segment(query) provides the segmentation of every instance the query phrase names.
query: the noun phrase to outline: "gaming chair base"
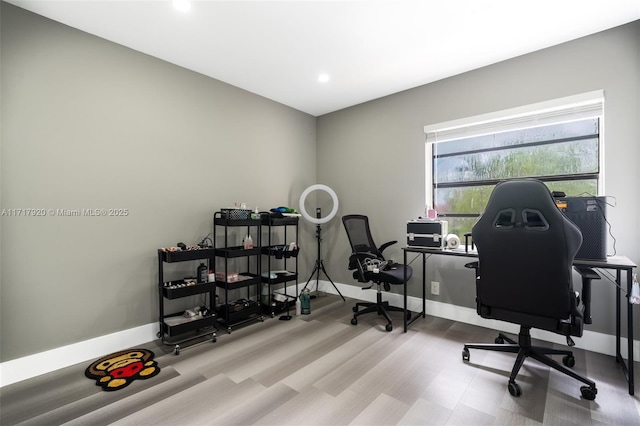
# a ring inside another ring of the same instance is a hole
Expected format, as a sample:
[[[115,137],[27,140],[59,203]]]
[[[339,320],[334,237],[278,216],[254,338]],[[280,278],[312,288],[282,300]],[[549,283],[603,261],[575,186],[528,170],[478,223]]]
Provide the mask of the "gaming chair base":
[[[588,379],[567,368],[575,366],[575,359],[571,351],[555,349],[546,347],[532,346],[530,332],[530,328],[522,326],[519,335],[519,342],[516,342],[501,332],[495,340],[496,344],[465,344],[463,349],[462,356],[463,361],[469,361],[470,357],[469,349],[478,349],[512,353],[518,354],[509,378],[508,388],[511,396],[520,396],[522,392],[519,385],[514,381],[526,358],[530,357],[577,380],[581,381],[587,385],[580,388],[582,397],[588,400],[594,400],[597,393],[596,383]],[[563,355],[562,365],[547,355]],[[507,344],[503,343],[506,340]]]

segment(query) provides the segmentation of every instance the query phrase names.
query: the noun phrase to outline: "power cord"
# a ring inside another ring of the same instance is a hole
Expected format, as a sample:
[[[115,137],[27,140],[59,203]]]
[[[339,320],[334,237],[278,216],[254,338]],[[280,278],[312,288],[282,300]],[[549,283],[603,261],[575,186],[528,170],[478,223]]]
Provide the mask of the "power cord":
[[[379,273],[380,271],[385,269],[389,263],[388,261],[372,258],[368,258],[364,260],[364,266],[366,270],[370,272]]]

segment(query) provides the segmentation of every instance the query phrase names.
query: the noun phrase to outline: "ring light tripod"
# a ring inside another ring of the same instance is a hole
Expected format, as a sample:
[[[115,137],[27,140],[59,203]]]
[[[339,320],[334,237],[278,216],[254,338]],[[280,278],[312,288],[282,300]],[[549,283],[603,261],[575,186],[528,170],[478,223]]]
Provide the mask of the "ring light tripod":
[[[308,187],[302,194],[299,202],[301,215],[309,221],[316,224],[317,252],[317,259],[313,270],[307,282],[303,288],[302,291],[306,289],[314,275],[316,275],[316,293],[318,289],[320,273],[322,271],[326,277],[331,283],[344,302],[346,300],[326,271],[322,258],[321,243],[322,239],[321,234],[322,230],[321,225],[331,220],[337,212],[338,208],[338,201],[337,196],[332,189],[325,185],[318,184]],[[308,214],[305,209],[305,201],[308,194],[315,190],[323,190],[331,196],[333,203],[333,207],[330,213],[324,218],[321,217],[321,209],[316,207],[316,216],[315,218]]]

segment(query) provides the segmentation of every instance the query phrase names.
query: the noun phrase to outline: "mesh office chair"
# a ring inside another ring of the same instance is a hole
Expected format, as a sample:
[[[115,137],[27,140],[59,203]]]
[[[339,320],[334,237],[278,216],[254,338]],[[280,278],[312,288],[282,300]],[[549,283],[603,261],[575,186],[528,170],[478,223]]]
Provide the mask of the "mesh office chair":
[[[542,329],[566,336],[568,346],[574,346],[571,336],[582,337],[584,308],[572,286],[572,262],[583,240],[579,230],[557,207],[547,187],[540,181],[528,179],[518,179],[499,183],[492,192],[485,211],[473,228],[472,237],[479,253],[479,261],[465,265],[476,269],[477,313],[484,318],[500,320],[521,325],[517,343],[501,332],[495,340],[496,344],[465,344],[462,354],[463,361],[470,361],[470,349],[484,349],[518,354],[509,378],[508,389],[512,396],[521,396],[521,389],[514,379],[528,356],[586,384],[580,388],[583,399],[594,400],[597,392],[595,383],[568,368],[574,366],[575,360],[571,351],[532,346],[530,328]],[[549,355],[563,355],[562,364],[552,359]]]
[[[368,217],[363,215],[344,215],[342,219],[352,250],[349,260],[348,270],[354,270],[353,277],[359,282],[366,283],[371,282],[377,285],[377,298],[375,303],[367,302],[357,302],[353,309],[354,315],[350,323],[356,326],[358,316],[368,313],[374,312],[385,317],[387,321],[385,329],[390,332],[393,327],[388,311],[397,311],[404,312],[403,308],[390,306],[388,301],[382,301],[382,287],[389,292],[391,285],[404,285],[405,268],[408,280],[412,275],[412,267],[386,261],[382,253],[385,249],[398,241],[390,241],[377,248],[370,231]],[[411,313],[407,311],[406,316],[410,318]],[[372,289],[373,285],[362,289]]]

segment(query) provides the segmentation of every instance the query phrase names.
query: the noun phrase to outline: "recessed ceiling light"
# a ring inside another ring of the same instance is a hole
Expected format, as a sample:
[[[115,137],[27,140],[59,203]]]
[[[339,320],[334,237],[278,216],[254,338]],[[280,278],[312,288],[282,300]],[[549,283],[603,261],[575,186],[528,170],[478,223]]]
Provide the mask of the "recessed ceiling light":
[[[178,11],[183,12],[187,12],[191,9],[191,4],[190,0],[173,0],[173,5]]]
[[[318,77],[318,81],[322,83],[328,82],[330,80],[330,76],[329,75],[325,73],[321,73]]]

